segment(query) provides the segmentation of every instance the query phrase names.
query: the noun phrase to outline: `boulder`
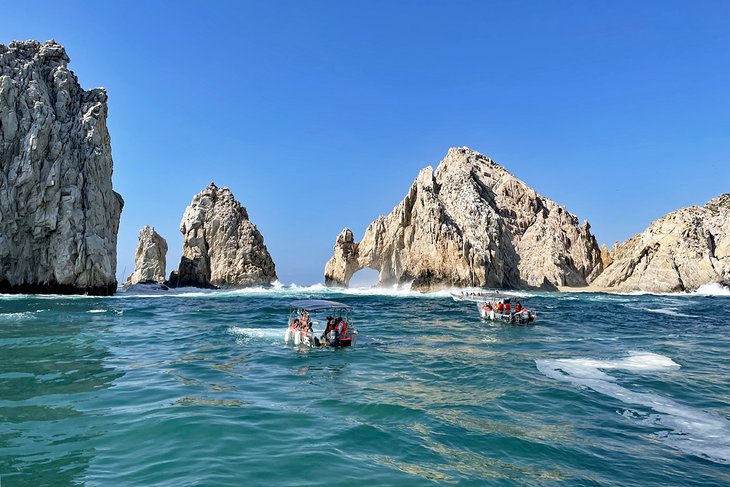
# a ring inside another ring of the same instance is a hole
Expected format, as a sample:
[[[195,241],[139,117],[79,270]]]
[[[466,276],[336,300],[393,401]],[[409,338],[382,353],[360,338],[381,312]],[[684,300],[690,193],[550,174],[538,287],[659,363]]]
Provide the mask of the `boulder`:
[[[107,94],[104,89],[83,90],[73,72],[67,68],[69,59],[63,47],[55,42],[26,41],[0,45],[0,293],[81,293],[107,295],[114,293],[117,287],[116,274],[117,235],[123,200],[112,188],[112,157],[109,133],[107,129]]]
[[[586,286],[602,269],[600,250],[587,222],[582,224],[564,207],[540,195],[488,157],[465,147],[450,149],[435,171],[430,166],[421,171],[403,200],[389,215],[380,217],[368,226],[361,242],[355,242],[348,228],[337,237],[333,256],[324,267],[326,285],[346,286],[354,272],[366,267],[378,270],[380,285],[411,283],[413,289],[426,290],[446,286],[472,286],[517,289],[555,289],[559,286]]]
[[[134,271],[128,278],[124,287],[128,287],[135,284],[141,284],[164,283],[166,275],[166,255],[168,248],[167,242],[151,226],[145,226],[140,230],[138,246],[135,255],[135,266]]]
[[[213,183],[193,198],[191,205],[185,211],[180,228],[184,238],[183,253],[178,271],[171,274],[169,281],[169,286],[224,287],[242,287],[272,284],[276,279],[275,265],[264,243],[264,239],[255,225],[250,222],[246,209],[236,200],[228,188],[220,188]]]
[[[674,292],[695,290],[702,285],[713,282],[730,285],[730,194],[723,194],[704,205],[680,209],[666,215],[651,223],[645,231],[616,246],[611,252],[612,262],[593,283],[596,287],[609,288],[618,291]]]

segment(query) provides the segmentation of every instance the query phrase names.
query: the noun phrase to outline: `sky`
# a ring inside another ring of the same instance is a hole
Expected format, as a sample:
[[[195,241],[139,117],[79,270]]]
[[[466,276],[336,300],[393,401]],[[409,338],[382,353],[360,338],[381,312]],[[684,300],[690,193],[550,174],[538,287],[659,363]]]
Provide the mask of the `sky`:
[[[194,195],[211,182],[229,187],[262,233],[282,283],[306,285],[323,281],[323,269],[339,232],[347,225],[359,241],[369,223],[392,210],[404,197],[421,167],[437,165],[450,147],[467,146],[489,156],[541,194],[560,203],[591,226],[598,242],[611,245],[645,229],[651,221],[678,208],[702,204],[730,189],[730,1],[392,1],[102,2],[0,2],[0,42],[54,39],[64,45],[83,88],[105,87],[109,95],[108,125],[112,139],[114,189],[125,198],[118,240],[118,278],[122,281],[132,272],[138,231],[151,224],[168,241],[167,272],[176,268],[182,251],[181,216]]]

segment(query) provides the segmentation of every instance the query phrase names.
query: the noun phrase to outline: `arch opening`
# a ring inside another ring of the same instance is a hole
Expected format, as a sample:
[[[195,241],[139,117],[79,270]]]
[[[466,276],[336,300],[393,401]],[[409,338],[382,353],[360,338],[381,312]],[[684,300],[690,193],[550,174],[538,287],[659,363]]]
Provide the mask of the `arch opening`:
[[[362,268],[354,273],[350,279],[348,287],[351,288],[369,288],[377,286],[379,283],[379,273],[377,270],[369,268]]]

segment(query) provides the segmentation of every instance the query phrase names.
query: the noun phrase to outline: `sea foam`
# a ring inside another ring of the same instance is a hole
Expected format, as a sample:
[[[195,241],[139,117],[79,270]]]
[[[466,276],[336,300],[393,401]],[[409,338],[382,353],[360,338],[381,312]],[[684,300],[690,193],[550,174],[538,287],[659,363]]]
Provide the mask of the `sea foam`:
[[[633,352],[626,357],[614,360],[599,360],[583,358],[548,360],[536,360],[537,369],[550,378],[590,389],[628,404],[642,406],[650,409],[656,413],[644,415],[623,415],[664,430],[654,435],[666,444],[692,455],[696,455],[717,463],[730,464],[730,422],[722,416],[689,407],[664,396],[649,392],[638,392],[617,384],[615,378],[603,371],[610,370],[622,370],[642,374],[652,372],[678,370],[681,366],[670,358],[657,354],[645,352]]]

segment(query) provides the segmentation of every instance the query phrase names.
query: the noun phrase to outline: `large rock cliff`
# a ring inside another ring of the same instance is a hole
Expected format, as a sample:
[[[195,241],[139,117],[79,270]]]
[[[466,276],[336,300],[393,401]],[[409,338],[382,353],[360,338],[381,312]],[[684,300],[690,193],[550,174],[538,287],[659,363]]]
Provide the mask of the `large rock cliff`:
[[[183,254],[178,271],[171,274],[169,281],[170,286],[225,287],[241,287],[270,284],[276,280],[275,265],[264,243],[263,237],[256,227],[249,220],[247,211],[234,197],[228,188],[219,188],[212,182],[207,188],[193,198],[191,205],[187,207],[182,220],[180,229],[184,238]]]
[[[116,289],[116,253],[118,225],[123,202],[121,196],[112,190],[112,159],[109,133],[106,126],[107,110],[107,93],[102,89],[83,90],[73,72],[68,69],[69,59],[63,47],[51,40],[44,44],[28,41],[0,45],[0,292],[112,294]]]
[[[164,283],[166,275],[166,254],[168,250],[167,242],[151,226],[145,226],[140,230],[139,237],[139,241],[135,256],[135,267],[134,271],[127,279],[126,286],[142,283]]]
[[[596,287],[624,291],[673,292],[694,290],[704,284],[715,282],[730,286],[730,194],[724,194],[712,200],[703,207],[695,206],[675,211],[651,223],[645,231],[618,245],[611,252],[612,262],[593,283]]]
[[[421,171],[403,201],[387,216],[382,216],[369,225],[361,242],[356,243],[350,230],[346,229],[337,237],[333,256],[325,266],[325,280],[328,285],[347,285],[354,272],[366,267],[378,270],[381,284],[395,284],[412,282],[412,288],[423,290],[443,286],[479,286],[518,289],[534,288],[553,289],[560,285],[583,286],[602,271],[600,250],[587,222],[580,226],[578,219],[558,204],[538,194],[491,159],[468,148],[452,148],[434,172],[429,166]]]

